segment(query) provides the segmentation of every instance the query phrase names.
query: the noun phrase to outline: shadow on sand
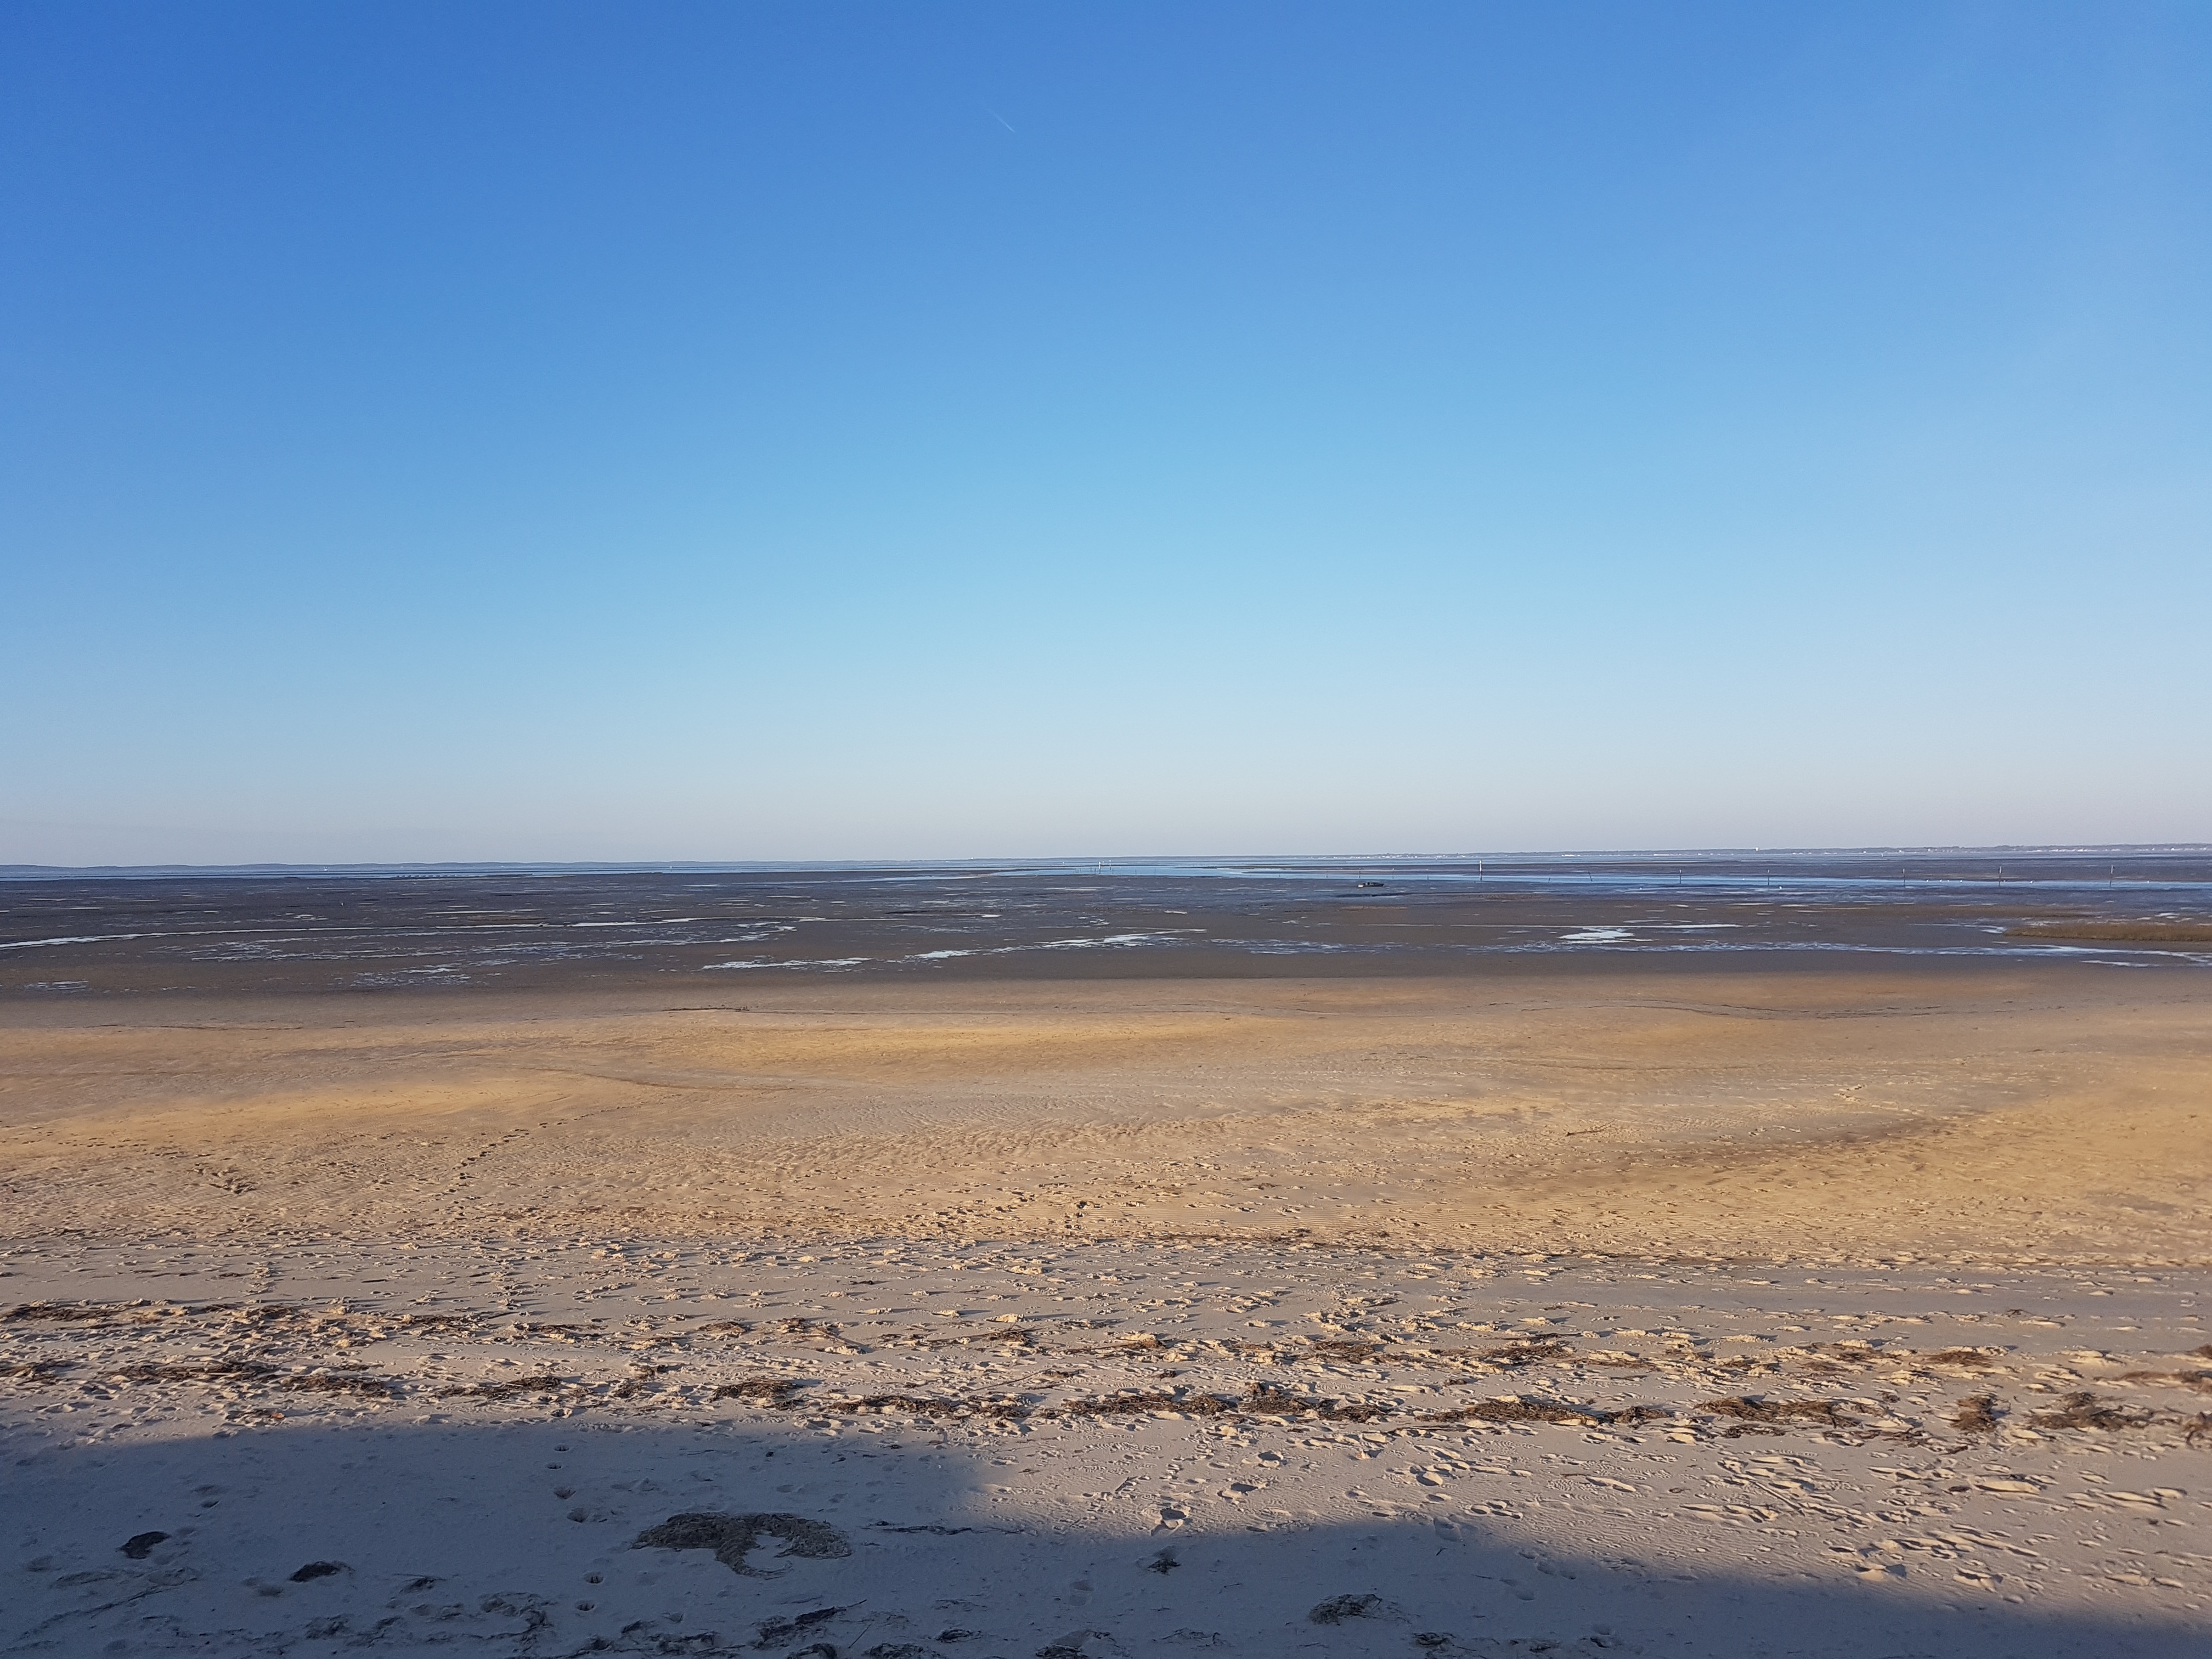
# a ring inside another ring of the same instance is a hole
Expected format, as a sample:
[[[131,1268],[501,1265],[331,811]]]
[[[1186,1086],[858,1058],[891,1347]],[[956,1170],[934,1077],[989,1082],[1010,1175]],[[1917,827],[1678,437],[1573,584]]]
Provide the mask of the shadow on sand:
[[[17,1436],[5,1455],[9,1558],[0,1563],[0,1650],[9,1654],[333,1655],[369,1650],[526,1656],[760,1653],[821,1659],[1106,1659],[1142,1654],[1370,1656],[1559,1654],[1909,1656],[2185,1656],[2208,1652],[2204,1632],[2149,1613],[2045,1614],[2002,1599],[2014,1583],[1962,1600],[1949,1581],[1686,1573],[1680,1566],[1610,1555],[1595,1537],[1572,1555],[1468,1525],[1400,1518],[1340,1525],[1253,1516],[1137,1533],[1059,1526],[1023,1498],[1036,1457],[1022,1435],[943,1443],[929,1431],[827,1437],[757,1426],[644,1426],[568,1421],[278,1425],[155,1443],[36,1449]]]

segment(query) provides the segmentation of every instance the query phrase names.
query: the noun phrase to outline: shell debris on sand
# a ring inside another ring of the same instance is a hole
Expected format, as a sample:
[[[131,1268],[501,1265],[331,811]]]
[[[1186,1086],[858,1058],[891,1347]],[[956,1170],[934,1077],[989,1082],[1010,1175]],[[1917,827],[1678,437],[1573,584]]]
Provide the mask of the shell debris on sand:
[[[155,1251],[57,1242],[9,1255],[4,1421],[15,1532],[0,1652],[187,1651],[239,1632],[270,1648],[371,1640],[400,1650],[466,1638],[477,1651],[975,1653],[1205,1651],[1711,1653],[1908,1651],[1941,1633],[1947,1654],[2187,1653],[2212,1595],[2212,1449],[2203,1446],[2195,1275],[2081,1273],[1727,1265],[1184,1243],[927,1246],[908,1241],[626,1249],[637,1271],[610,1283],[598,1243],[530,1243],[528,1274],[486,1274],[489,1249],[414,1241],[404,1249],[298,1243],[257,1295],[191,1293],[233,1259],[218,1245]]]

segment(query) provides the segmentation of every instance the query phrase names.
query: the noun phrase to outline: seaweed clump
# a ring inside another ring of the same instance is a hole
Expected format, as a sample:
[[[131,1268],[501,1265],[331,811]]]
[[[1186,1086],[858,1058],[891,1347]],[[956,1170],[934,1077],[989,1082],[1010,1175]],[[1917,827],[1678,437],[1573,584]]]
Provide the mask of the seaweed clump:
[[[1961,1401],[1950,1421],[1953,1427],[1963,1432],[1972,1434],[1994,1432],[1999,1426],[1996,1396],[1990,1395],[1979,1395]]]
[[[1475,1421],[1504,1424],[1540,1422],[1570,1426],[1594,1426],[1620,1423],[1636,1424],[1673,1414],[1663,1408],[1640,1405],[1616,1412],[1563,1401],[1516,1397],[1486,1401],[1437,1413],[1423,1414],[1421,1421],[1431,1423]]]
[[[1147,1391],[1074,1400],[1059,1407],[1055,1414],[1077,1417],[1133,1415],[1157,1411],[1172,1411],[1196,1416],[1217,1416],[1233,1410],[1232,1403],[1216,1395],[1198,1393],[1181,1394],[1167,1391]]]
[[[993,1398],[969,1400],[885,1394],[836,1401],[825,1408],[844,1413],[877,1412],[898,1413],[929,1418],[957,1418],[987,1415],[1011,1421],[1027,1415],[1028,1407],[1017,1400]]]
[[[681,1513],[640,1534],[632,1548],[708,1549],[717,1560],[741,1576],[768,1577],[776,1576],[747,1565],[746,1556],[764,1536],[781,1540],[785,1545],[777,1556],[821,1559],[850,1556],[851,1546],[842,1534],[823,1522],[787,1513],[730,1514],[714,1512]]]
[[[460,1397],[494,1401],[507,1401],[526,1397],[556,1394],[571,1386],[574,1380],[549,1373],[480,1383],[456,1385],[438,1391],[438,1398]]]
[[[1337,1401],[1296,1395],[1272,1383],[1255,1382],[1237,1407],[1248,1413],[1277,1416],[1313,1414],[1325,1420],[1366,1422],[1389,1414],[1389,1407],[1372,1402]]]
[[[774,1409],[792,1409],[797,1405],[797,1397],[804,1385],[796,1380],[762,1373],[716,1387],[711,1396],[717,1400],[732,1398],[751,1401]]]
[[[1813,1423],[1823,1427],[1846,1429],[1860,1427],[1858,1420],[1845,1414],[1838,1401],[1775,1401],[1752,1395],[1727,1396],[1705,1402],[1698,1409],[1734,1420],[1734,1425],[1723,1431],[1727,1437],[1735,1437],[1747,1432],[1779,1432],[1784,1425],[1799,1423]]]
[[[2092,1391],[2076,1391],[2063,1395],[2058,1409],[2034,1414],[2030,1420],[2036,1427],[2048,1429],[2089,1428],[2109,1431],[2142,1428],[2153,1421],[2153,1414],[2146,1411],[2131,1411],[2100,1401]]]

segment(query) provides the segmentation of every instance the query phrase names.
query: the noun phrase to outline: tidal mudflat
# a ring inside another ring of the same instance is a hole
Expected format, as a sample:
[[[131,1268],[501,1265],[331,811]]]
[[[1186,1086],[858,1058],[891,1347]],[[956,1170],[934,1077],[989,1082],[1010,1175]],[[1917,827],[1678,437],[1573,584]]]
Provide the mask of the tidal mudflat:
[[[2201,1651],[2212,1583],[2212,1346],[2201,1300],[2212,1261],[2212,1036],[2201,873],[2185,863],[2025,878],[1991,872],[1698,872],[1422,882],[1393,868],[1304,873],[774,872],[9,884],[0,1038],[6,1248],[0,1267],[0,1425],[9,1504],[0,1650],[27,1653],[426,1651],[1016,1656],[1164,1653],[2177,1654]]]

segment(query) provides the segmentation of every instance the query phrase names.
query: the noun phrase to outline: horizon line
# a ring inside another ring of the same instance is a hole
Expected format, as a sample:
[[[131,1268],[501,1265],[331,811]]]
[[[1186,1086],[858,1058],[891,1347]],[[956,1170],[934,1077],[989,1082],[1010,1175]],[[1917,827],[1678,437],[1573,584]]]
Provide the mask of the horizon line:
[[[1875,855],[1914,858],[1970,855],[2052,857],[2096,854],[2128,856],[2212,854],[2212,842],[2166,842],[2138,843],[2010,843],[1777,847],[1596,848],[1422,853],[1096,854],[830,860],[560,860],[258,861],[228,864],[157,863],[124,865],[0,864],[0,880],[141,878],[167,876],[432,876],[450,874],[746,873],[1032,867],[1067,868],[1176,865],[1435,865],[1501,860],[1627,860]]]

